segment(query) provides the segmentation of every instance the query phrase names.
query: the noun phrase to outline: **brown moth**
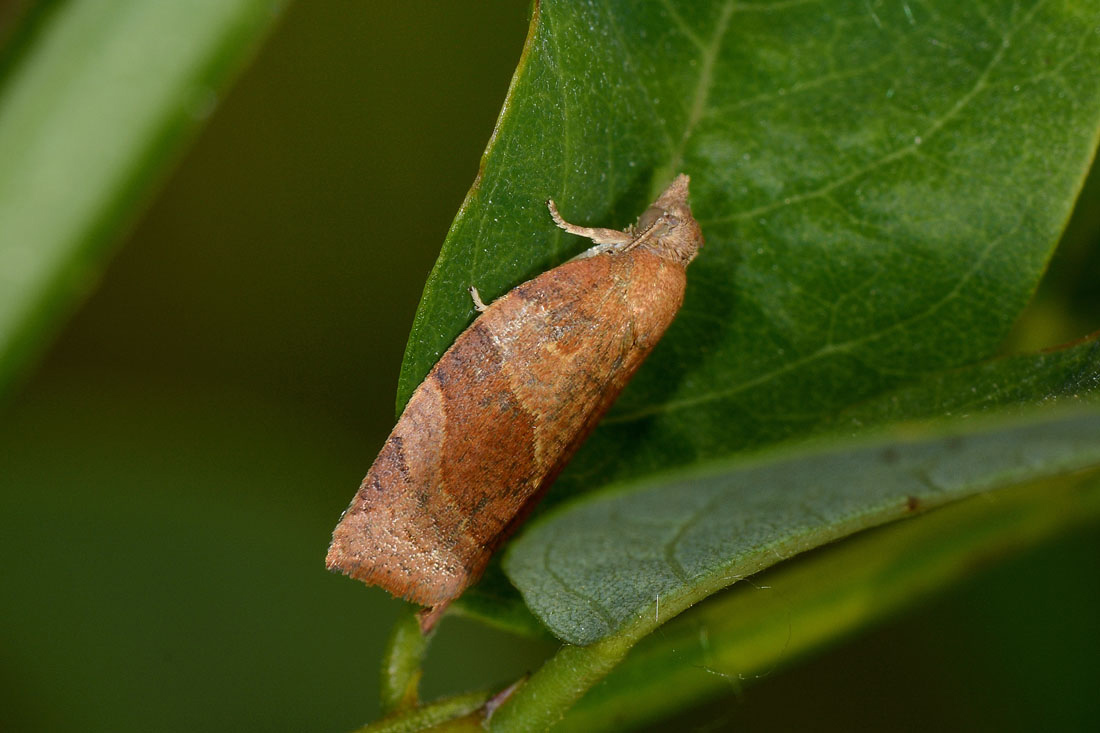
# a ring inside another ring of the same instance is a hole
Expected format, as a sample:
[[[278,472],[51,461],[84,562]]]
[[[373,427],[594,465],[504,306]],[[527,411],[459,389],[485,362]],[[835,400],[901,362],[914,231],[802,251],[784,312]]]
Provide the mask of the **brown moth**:
[[[444,608],[479,578],[496,547],[523,521],[657,343],[682,305],[686,282],[685,269],[703,245],[703,236],[687,202],[689,178],[681,173],[634,225],[624,231],[576,226],[563,220],[552,201],[547,201],[554,222],[565,231],[591,239],[596,245],[568,262],[522,284],[485,307],[471,287],[479,317],[455,340],[416,390],[335,530],[326,561],[328,567],[430,608],[420,617],[423,630],[429,630]]]

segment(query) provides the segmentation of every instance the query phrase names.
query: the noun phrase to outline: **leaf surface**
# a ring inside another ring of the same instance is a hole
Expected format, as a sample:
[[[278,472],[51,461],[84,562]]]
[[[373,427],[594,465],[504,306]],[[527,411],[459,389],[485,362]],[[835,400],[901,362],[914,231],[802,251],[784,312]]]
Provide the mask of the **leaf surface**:
[[[809,653],[844,638],[847,633],[885,619],[1006,557],[1074,528],[1100,520],[1100,472],[1093,472],[1044,480],[955,503],[922,516],[920,521],[900,522],[852,537],[835,547],[778,566],[695,607],[641,641],[602,683],[590,691],[555,730],[620,731],[672,714],[703,699],[725,695],[799,660]],[[1082,568],[1080,578],[1087,582],[1088,570]]]
[[[532,526],[510,549],[505,567],[538,617],[560,637],[574,644],[590,644],[618,631],[643,615],[659,620],[659,603],[670,616],[740,579],[791,556],[873,526],[984,491],[1100,466],[1100,411],[925,437],[884,437],[870,443],[739,462],[729,467],[653,481],[578,501]]]
[[[967,368],[993,355],[1040,279],[1090,163],[1100,123],[1099,3],[895,4],[856,2],[559,3],[537,4],[528,41],[477,179],[453,225],[425,291],[408,345],[398,395],[399,409],[438,357],[474,315],[465,287],[474,283],[488,299],[562,261],[587,245],[553,228],[542,202],[552,195],[569,218],[594,225],[622,226],[631,221],[676,171],[691,173],[693,207],[704,228],[706,247],[691,267],[685,307],[654,354],[542,503],[544,508],[605,485],[731,457],[809,435],[848,434],[868,425],[962,410],[974,399],[995,403],[1017,392],[1039,400],[1025,371],[1043,364],[1023,360],[1005,382],[979,395],[966,392]],[[459,601],[459,607],[515,628],[530,627],[493,566],[486,582]]]
[[[879,428],[872,445],[852,445],[851,439],[821,446],[821,440],[784,448],[726,466],[706,466],[699,475],[682,474],[632,483],[594,498],[570,503],[530,526],[509,549],[504,566],[531,608],[556,634],[576,643],[589,643],[621,628],[626,620],[646,611],[660,592],[669,611],[676,595],[697,599],[786,557],[865,528],[973,494],[1091,466],[1095,453],[1090,417],[1080,433],[1040,422],[1045,409],[1093,405],[1100,394],[1100,337],[1056,352],[1008,358],[934,375],[841,413],[828,433],[859,435],[869,428]],[[1026,422],[1021,426],[997,425],[1018,416]],[[966,439],[967,430],[981,431]]]
[[[692,202],[708,243],[690,270],[686,305],[659,347],[548,497],[548,502],[616,480],[726,455],[812,432],[845,408],[935,371],[975,362],[991,356],[1033,291],[1059,236],[1094,151],[1100,108],[1099,2],[952,3],[782,2],[548,2],[537,5],[529,38],[480,172],[446,239],[415,319],[399,386],[399,407],[474,314],[465,288],[475,284],[487,300],[577,253],[586,243],[554,229],[543,202],[552,195],[567,218],[592,225],[621,227],[632,221],[677,171],[692,175]]]
[[[859,533],[852,541],[779,570],[792,578],[784,612],[804,620],[806,632],[783,644],[767,644],[775,635],[774,611],[760,594],[739,597],[733,619],[714,626],[714,646],[700,636],[697,650],[680,654],[679,631],[659,634],[628,663],[619,680],[587,697],[576,719],[595,730],[619,720],[642,720],[714,692],[714,686],[696,681],[680,686],[698,665],[698,655],[733,655],[756,670],[772,669],[790,654],[822,644],[961,576],[972,561],[1097,518],[1100,340],[1094,338],[1056,352],[1010,358],[944,373],[875,399],[837,421],[858,438],[825,437],[725,463],[628,483],[567,504],[536,521],[507,551],[505,566],[538,616],[563,638],[590,646],[566,647],[521,690],[501,720],[526,724],[546,711],[561,713],[621,661],[638,640],[701,599],[787,557],[864,529],[946,503],[953,505],[916,521],[895,522],[883,533]],[[711,622],[692,613],[692,633],[711,629]],[[984,505],[958,501],[977,493],[990,497]],[[1026,481],[1032,485],[1022,493],[1011,488]],[[929,413],[937,419],[904,422]],[[628,682],[641,673],[647,683]]]

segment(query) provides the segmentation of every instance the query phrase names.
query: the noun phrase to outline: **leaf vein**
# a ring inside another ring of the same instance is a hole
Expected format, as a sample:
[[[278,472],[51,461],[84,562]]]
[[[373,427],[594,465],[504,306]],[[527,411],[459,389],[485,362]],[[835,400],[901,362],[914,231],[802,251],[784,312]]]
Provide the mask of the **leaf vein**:
[[[968,107],[975,98],[989,86],[989,79],[995,69],[999,66],[1011,44],[1011,37],[1031,19],[1042,3],[1037,3],[1027,17],[1008,34],[969,90],[960,96],[946,112],[936,118],[910,143],[894,150],[867,164],[814,189],[780,199],[767,204],[723,217],[714,218],[701,223],[710,225],[752,219],[784,207],[820,198],[835,190],[887,165],[917,152],[921,144],[925,143]]]

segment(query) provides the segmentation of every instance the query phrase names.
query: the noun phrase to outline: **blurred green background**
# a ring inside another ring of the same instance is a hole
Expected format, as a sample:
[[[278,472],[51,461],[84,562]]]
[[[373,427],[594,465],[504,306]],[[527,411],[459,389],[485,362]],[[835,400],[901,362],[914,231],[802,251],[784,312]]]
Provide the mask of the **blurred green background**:
[[[401,606],[384,593],[325,572],[322,561],[331,530],[391,426],[398,367],[421,287],[452,218],[471,182],[524,41],[528,0],[383,3],[314,0],[294,3],[132,227],[99,284],[5,407],[0,428],[0,609],[0,730],[348,730],[376,716],[379,658],[389,625]],[[730,669],[731,695],[667,727],[674,729],[1010,729],[1086,727],[1100,715],[1100,619],[1100,532],[1092,530],[1029,551],[891,623],[803,665],[744,682]],[[1100,324],[1099,191],[1092,181],[1038,303],[1025,316],[1009,349],[1048,346]],[[429,696],[508,681],[536,664],[554,645],[513,638],[458,618],[445,621],[430,653],[424,689]]]

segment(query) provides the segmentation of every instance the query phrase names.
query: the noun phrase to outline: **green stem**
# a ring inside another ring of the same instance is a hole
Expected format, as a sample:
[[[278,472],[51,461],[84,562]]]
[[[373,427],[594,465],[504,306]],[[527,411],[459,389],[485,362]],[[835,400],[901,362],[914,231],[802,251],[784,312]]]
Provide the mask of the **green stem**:
[[[368,725],[358,729],[353,733],[411,733],[424,730],[447,723],[455,722],[461,725],[459,719],[475,714],[490,698],[492,693],[488,691],[481,691],[451,697]],[[463,721],[469,725],[455,726],[448,726],[448,730],[455,731],[464,728],[475,730],[480,728],[480,718]]]
[[[418,688],[422,673],[421,665],[428,645],[428,637],[424,636],[420,629],[417,615],[418,609],[410,605],[401,613],[392,630],[383,657],[380,695],[383,715],[415,709],[419,703]]]
[[[628,632],[615,635],[597,643],[584,647],[567,645],[550,659],[497,710],[489,720],[489,728],[493,733],[515,731],[546,730],[562,719],[564,715],[587,690],[606,676],[623,658],[640,636]]]

